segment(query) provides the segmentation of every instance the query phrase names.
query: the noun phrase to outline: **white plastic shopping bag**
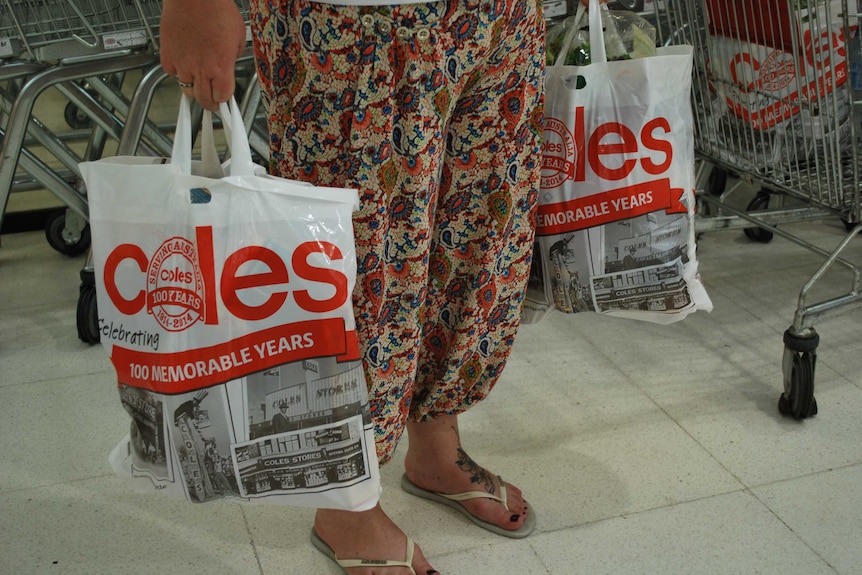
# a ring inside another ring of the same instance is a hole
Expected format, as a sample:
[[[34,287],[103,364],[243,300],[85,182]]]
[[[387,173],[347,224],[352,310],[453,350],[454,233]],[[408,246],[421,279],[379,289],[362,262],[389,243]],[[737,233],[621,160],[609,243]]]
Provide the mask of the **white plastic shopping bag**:
[[[101,339],[117,372],[121,403],[131,418],[130,433],[109,456],[114,470],[138,486],[199,502],[228,497],[244,501],[361,510],[375,506],[380,492],[379,473],[369,410],[367,388],[359,356],[351,299],[356,270],[351,213],[359,206],[355,190],[324,188],[257,174],[236,102],[222,107],[223,124],[230,129],[231,159],[224,173],[211,149],[210,121],[204,121],[204,162],[192,162],[189,101],[183,97],[171,161],[137,157],[109,158],[81,165],[89,196]],[[200,168],[216,177],[196,175]]]
[[[546,280],[556,309],[570,313],[592,310],[609,315],[665,323],[676,322],[695,310],[711,310],[712,304],[698,276],[694,232],[695,181],[691,102],[692,47],[683,46],[659,48],[653,57],[607,62],[598,0],[591,0],[588,13],[592,64],[584,66],[553,65],[546,69],[546,100],[542,178],[537,221],[538,243]]]

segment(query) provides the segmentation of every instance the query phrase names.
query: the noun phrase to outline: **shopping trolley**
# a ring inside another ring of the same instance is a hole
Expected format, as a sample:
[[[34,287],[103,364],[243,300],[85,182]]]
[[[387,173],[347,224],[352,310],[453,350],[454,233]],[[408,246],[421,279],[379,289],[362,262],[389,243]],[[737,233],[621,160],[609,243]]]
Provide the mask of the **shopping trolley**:
[[[81,253],[89,247],[87,204],[78,169],[80,161],[98,159],[108,136],[118,140],[124,127],[121,113],[129,107],[121,92],[122,79],[126,72],[155,65],[155,29],[160,13],[160,3],[152,0],[66,0],[62,1],[4,0],[0,5],[0,79],[7,78],[0,90],[0,134],[3,138],[0,171],[0,225],[4,217],[9,196],[15,187],[16,174],[27,173],[41,187],[50,191],[67,207],[50,218],[45,230],[49,243],[59,251],[72,256]],[[47,88],[54,88],[69,100],[69,104],[89,119],[92,127],[85,135],[87,142],[84,156],[76,154],[61,136],[51,131],[32,114],[35,102]],[[54,169],[25,146],[27,139],[33,140],[62,166],[62,170]],[[12,75],[15,69],[30,66],[30,75]],[[152,136],[156,136],[152,127],[147,127]]]
[[[841,256],[862,229],[860,213],[860,110],[849,76],[850,65],[861,62],[858,39],[858,8],[853,0],[813,0],[666,0],[658,17],[671,32],[666,42],[694,46],[693,106],[695,121],[695,145],[706,190],[698,193],[700,213],[695,223],[698,233],[722,229],[743,228],[750,239],[767,242],[776,234],[822,256],[825,260],[800,290],[793,322],[784,333],[783,379],[785,388],[778,402],[780,413],[802,419],[815,415],[814,375],[819,338],[813,323],[861,304],[860,268]],[[830,252],[808,242],[778,225],[823,217],[840,218],[847,228],[847,236]],[[848,268],[852,279],[846,293],[812,304],[811,290],[834,265]],[[760,185],[761,191],[743,210],[733,196],[744,184]],[[739,176],[738,183],[725,189],[728,172]],[[770,205],[782,197],[789,201],[779,206]]]
[[[6,46],[5,53],[26,60],[50,63],[90,56],[100,57],[112,51],[116,52],[155,44],[154,26],[158,22],[161,2],[153,0],[4,0],[2,7],[2,27],[0,31],[0,46]]]

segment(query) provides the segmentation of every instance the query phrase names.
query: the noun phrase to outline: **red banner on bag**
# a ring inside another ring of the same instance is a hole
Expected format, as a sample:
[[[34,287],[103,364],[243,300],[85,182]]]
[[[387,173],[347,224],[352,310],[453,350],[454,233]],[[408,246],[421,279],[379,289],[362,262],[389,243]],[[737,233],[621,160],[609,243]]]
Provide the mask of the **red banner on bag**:
[[[687,207],[680,202],[686,190],[671,187],[669,177],[632,185],[559,203],[540,205],[538,209],[537,222],[537,234],[541,236],[560,234],[585,229],[650,213],[663,210],[667,213],[687,213]]]
[[[179,394],[216,385],[276,366],[318,357],[339,356],[339,359],[359,359],[358,348],[355,332],[346,331],[343,318],[330,318],[293,323],[257,332],[214,346],[170,353],[145,352],[114,346],[111,355],[118,377],[118,383],[165,394]]]

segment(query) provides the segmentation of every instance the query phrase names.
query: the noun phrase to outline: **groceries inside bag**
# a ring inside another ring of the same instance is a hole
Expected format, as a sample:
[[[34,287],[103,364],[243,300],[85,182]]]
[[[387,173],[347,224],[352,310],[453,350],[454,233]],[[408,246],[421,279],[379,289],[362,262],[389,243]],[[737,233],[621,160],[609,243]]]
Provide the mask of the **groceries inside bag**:
[[[695,177],[691,103],[692,48],[684,45],[657,49],[652,56],[611,61],[599,1],[592,0],[587,14],[591,52],[589,65],[569,66],[561,56],[546,71],[546,102],[541,184],[537,222],[538,249],[546,286],[556,309],[568,313],[587,311],[660,323],[676,322],[696,310],[711,310],[712,305],[698,274],[694,235]]]
[[[358,510],[374,507],[380,494],[380,482],[365,379],[360,359],[351,300],[356,271],[351,213],[359,206],[355,190],[324,188],[262,175],[253,163],[238,107],[222,107],[223,124],[230,128],[231,160],[226,171],[205,152],[205,162],[191,162],[190,102],[183,97],[172,159],[115,157],[81,165],[89,193],[101,339],[116,369],[120,402],[130,418],[130,432],[109,456],[114,470],[137,487],[198,502],[228,498],[241,501]]]
[[[603,9],[600,14],[604,33],[604,46],[608,61],[613,61],[644,58],[656,55],[656,31],[654,26],[639,14],[629,11],[612,11]],[[550,26],[546,33],[546,65],[551,66],[555,65],[582,66],[590,64],[592,60],[592,49],[588,23],[585,17],[585,7],[580,3],[577,13],[554,25]]]

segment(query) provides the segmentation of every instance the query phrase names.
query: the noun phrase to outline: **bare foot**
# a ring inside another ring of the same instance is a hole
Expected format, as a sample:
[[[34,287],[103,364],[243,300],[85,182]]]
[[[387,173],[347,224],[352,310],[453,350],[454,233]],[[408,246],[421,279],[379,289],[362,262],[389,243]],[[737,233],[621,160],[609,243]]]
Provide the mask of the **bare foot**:
[[[405,561],[407,535],[389,518],[378,504],[374,509],[362,512],[353,512],[324,509],[317,509],[314,525],[318,536],[333,549],[338,559],[360,559]],[[411,575],[407,567],[379,566],[371,566],[365,567],[353,567],[345,570],[351,575]],[[427,561],[418,545],[415,545],[412,565],[416,575],[439,575]]]
[[[414,422],[408,423],[409,446],[405,461],[405,470],[408,477],[415,485],[427,490],[445,494],[452,494],[470,491],[482,491],[500,497],[500,492],[497,477],[474,462],[461,447],[458,429],[457,416],[443,416],[430,421],[418,423]],[[517,530],[522,526],[529,512],[521,490],[505,481],[508,504],[508,509],[499,502],[491,499],[475,499],[459,502],[474,516],[507,530]]]

